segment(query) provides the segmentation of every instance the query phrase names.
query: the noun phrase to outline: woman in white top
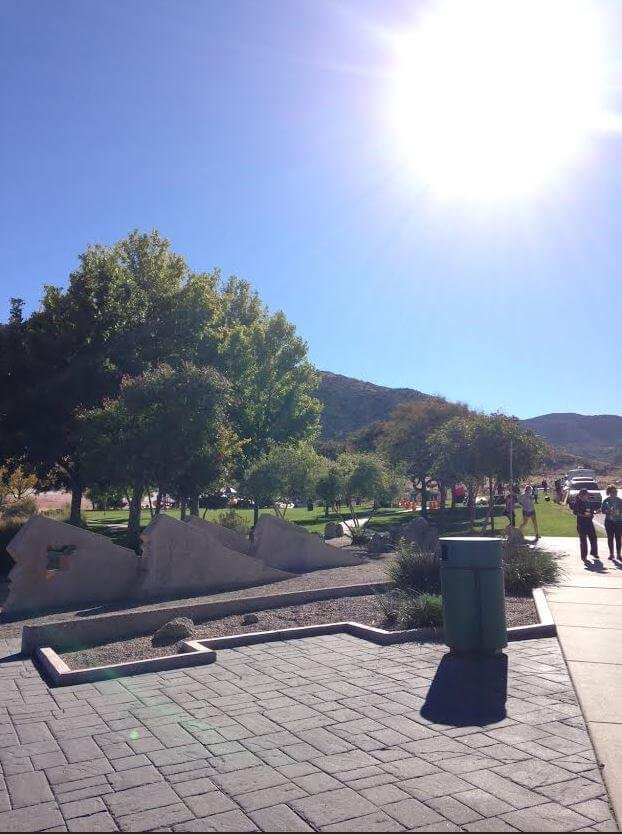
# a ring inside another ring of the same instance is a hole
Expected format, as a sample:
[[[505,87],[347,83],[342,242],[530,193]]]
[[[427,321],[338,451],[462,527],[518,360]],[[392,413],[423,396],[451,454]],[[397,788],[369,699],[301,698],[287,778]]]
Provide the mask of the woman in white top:
[[[534,528],[536,540],[539,540],[539,533],[536,514],[535,505],[532,493],[532,490],[530,486],[526,486],[524,493],[519,496],[518,501],[521,506],[523,513],[523,520],[520,528],[521,532],[526,525],[531,520]]]

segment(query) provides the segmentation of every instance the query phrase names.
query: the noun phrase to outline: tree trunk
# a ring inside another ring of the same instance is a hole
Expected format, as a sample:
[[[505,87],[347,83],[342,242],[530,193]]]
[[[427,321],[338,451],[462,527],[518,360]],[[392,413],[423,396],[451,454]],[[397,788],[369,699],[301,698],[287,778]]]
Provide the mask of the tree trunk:
[[[325,519],[328,519],[329,513],[329,501],[325,502],[325,512],[324,510]]]
[[[259,516],[259,504],[257,500],[254,500],[253,505],[253,527],[257,525]]]
[[[184,521],[186,517],[187,506],[187,502],[185,497],[180,498],[180,521]]]
[[[427,503],[427,480],[424,475],[421,479],[421,514],[426,520],[428,516]]]
[[[189,512],[191,516],[199,516],[199,497],[198,493],[191,495],[189,502]]]
[[[161,486],[157,492],[155,508],[155,514],[158,515],[161,513],[163,498],[163,494]]]
[[[71,503],[70,512],[69,523],[77,526],[81,526],[81,503],[83,492],[83,485],[77,477],[72,483]]]
[[[447,493],[447,486],[443,481],[439,481],[438,483],[440,503],[439,506],[439,526],[442,531],[444,528],[445,508]]]
[[[456,506],[455,490],[456,484],[453,484],[451,490],[451,510],[455,510]]]
[[[153,518],[154,516],[154,509],[152,503],[151,490],[149,487],[148,492],[148,501],[150,513],[150,517]]]
[[[474,532],[475,523],[476,501],[476,491],[470,484],[468,487],[468,498],[467,498],[469,513],[469,526],[470,532]]]
[[[141,530],[140,526],[141,508],[143,489],[143,483],[137,482],[133,488],[129,507],[128,530],[128,546],[138,551],[140,543],[140,534]]]

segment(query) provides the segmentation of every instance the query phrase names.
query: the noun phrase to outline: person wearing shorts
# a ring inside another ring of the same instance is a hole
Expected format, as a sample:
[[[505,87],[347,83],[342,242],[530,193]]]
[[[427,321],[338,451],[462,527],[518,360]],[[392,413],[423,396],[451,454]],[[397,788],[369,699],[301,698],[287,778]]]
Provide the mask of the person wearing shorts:
[[[622,555],[622,499],[618,497],[618,493],[617,488],[613,485],[607,486],[607,498],[603,501],[602,510],[605,516],[605,528],[607,536],[609,552],[609,559],[614,561],[614,541],[617,559],[620,559]]]
[[[532,488],[530,486],[526,486],[524,492],[519,496],[518,500],[523,512],[523,520],[519,528],[521,532],[528,522],[531,521],[535,532],[535,537],[537,541],[540,538],[539,533],[536,514],[534,499],[532,492]]]

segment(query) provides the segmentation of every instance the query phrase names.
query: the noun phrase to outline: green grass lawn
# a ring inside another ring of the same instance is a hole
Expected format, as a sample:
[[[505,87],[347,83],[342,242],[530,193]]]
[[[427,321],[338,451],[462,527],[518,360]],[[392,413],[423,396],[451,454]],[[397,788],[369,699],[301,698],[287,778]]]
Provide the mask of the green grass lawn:
[[[565,506],[541,500],[536,505],[540,536],[577,536],[575,518]],[[118,525],[127,525],[128,510],[88,511],[83,513],[88,527],[92,531],[109,536],[121,545],[125,540],[125,530]],[[286,520],[301,525],[310,532],[323,533],[326,521],[340,521],[341,517],[335,513],[330,513],[327,519],[321,506],[312,511],[302,508],[293,508],[287,511]],[[459,507],[452,511],[448,508],[445,512],[444,525],[440,524],[440,511],[429,511],[430,520],[437,524],[442,535],[469,535],[468,510],[464,507]],[[405,512],[396,508],[385,508],[377,511],[369,523],[369,530],[381,531],[391,524],[408,521],[420,513]],[[502,514],[502,507],[495,507],[495,534],[506,527],[508,521]],[[485,508],[477,508],[475,533],[478,532],[485,516]],[[208,510],[205,517],[210,521],[217,522],[222,510]],[[252,525],[253,509],[241,509],[237,511]],[[146,509],[141,516],[141,526],[146,526],[152,518]],[[361,518],[371,513],[371,508],[363,506],[358,508]],[[179,519],[179,510],[166,510],[167,514]],[[516,514],[517,526],[522,522],[522,514],[519,509]],[[260,514],[273,514],[274,510],[268,508],[260,510]],[[528,537],[534,534],[529,524],[524,532]],[[597,534],[602,537],[605,533],[597,527]],[[347,518],[349,514],[346,510],[342,515]]]
[[[124,531],[117,525],[127,525],[128,515],[128,510],[111,510],[109,511],[84,511],[83,513],[88,529],[101,534],[110,536],[119,543],[124,539]],[[342,517],[335,513],[330,513],[326,518],[322,507],[318,507],[309,512],[306,508],[292,508],[287,511],[285,519],[305,527],[309,532],[323,533],[325,525],[328,521],[340,521]],[[205,517],[208,521],[217,522],[220,515],[225,511],[221,509],[207,510]],[[251,524],[253,520],[253,509],[241,509],[236,511]],[[150,522],[151,516],[149,510],[144,510],[141,515],[141,524],[143,528]],[[362,517],[369,515],[370,507],[361,506],[357,509]],[[179,520],[180,514],[179,510],[167,510],[166,513]],[[265,513],[274,515],[274,510],[270,508],[260,509],[260,515]],[[348,518],[350,514],[346,509],[342,516]],[[199,515],[203,516],[203,509]]]

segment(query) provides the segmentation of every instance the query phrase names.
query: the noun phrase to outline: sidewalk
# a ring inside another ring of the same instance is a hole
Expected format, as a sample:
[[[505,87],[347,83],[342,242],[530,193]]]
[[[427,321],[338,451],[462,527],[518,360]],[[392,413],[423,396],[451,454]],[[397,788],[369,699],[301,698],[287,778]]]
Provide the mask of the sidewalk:
[[[603,764],[603,775],[618,821],[622,820],[622,564],[607,561],[608,552],[606,542],[599,538],[599,552],[602,568],[586,569],[580,559],[578,538],[543,538],[539,544],[561,554],[565,574],[561,584],[545,592],[557,628],[559,641],[595,748],[598,761]]]

